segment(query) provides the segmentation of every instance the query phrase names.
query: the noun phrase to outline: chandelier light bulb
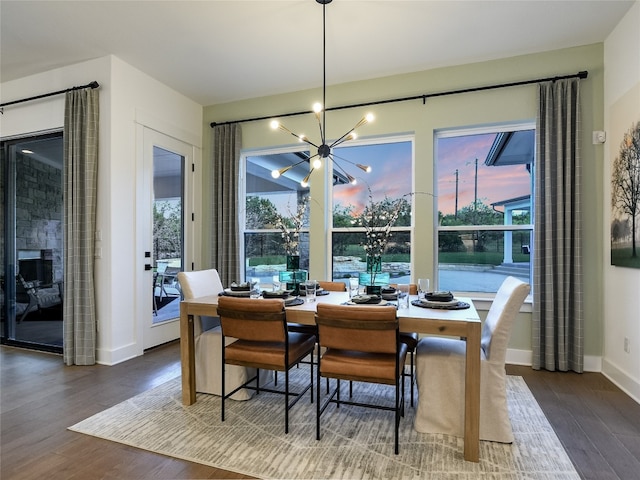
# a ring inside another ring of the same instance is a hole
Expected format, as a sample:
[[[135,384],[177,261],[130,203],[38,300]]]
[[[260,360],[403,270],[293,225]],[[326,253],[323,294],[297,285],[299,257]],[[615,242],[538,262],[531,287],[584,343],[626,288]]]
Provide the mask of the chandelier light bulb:
[[[367,165],[357,164],[355,165],[366,173],[370,173],[372,170],[371,166]]]
[[[310,176],[313,171],[313,168],[304,178],[300,183],[303,188],[307,188],[309,186],[309,182]]]
[[[357,183],[357,182],[356,178],[348,174],[347,175],[348,179],[351,185],[356,185]]]
[[[320,168],[322,166],[322,162],[321,162],[320,158],[316,157],[313,162],[312,164],[313,168]]]
[[[277,120],[273,120],[270,124],[271,128],[275,130],[279,128],[280,124]]]
[[[367,113],[365,117],[365,118],[368,123],[372,122],[375,118],[376,117],[372,114],[374,113]]]
[[[305,134],[301,134],[299,137],[299,141],[302,142],[308,142],[308,140]]]
[[[322,104],[318,102],[317,102],[313,104],[313,110],[315,114],[322,112],[323,108]]]
[[[289,170],[294,166],[292,165],[288,166],[287,166],[280,169],[276,169],[272,170],[271,175],[274,179],[276,179]]]

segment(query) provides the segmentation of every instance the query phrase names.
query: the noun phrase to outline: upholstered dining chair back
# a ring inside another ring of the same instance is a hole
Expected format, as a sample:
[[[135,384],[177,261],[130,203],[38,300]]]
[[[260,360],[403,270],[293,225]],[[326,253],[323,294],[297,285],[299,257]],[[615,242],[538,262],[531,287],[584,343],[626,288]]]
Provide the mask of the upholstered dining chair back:
[[[413,427],[419,432],[426,433],[442,433],[462,437],[464,432],[464,384],[466,349],[466,341],[462,339],[454,339],[434,336],[421,338],[416,349],[416,381],[419,389],[418,406]],[[507,405],[505,359],[507,346],[513,323],[530,289],[530,285],[514,277],[506,277],[497,293],[488,313],[482,332],[480,358],[480,439],[505,443],[511,443],[514,439]]]
[[[177,276],[184,299],[189,299],[218,294],[224,290],[218,273],[216,269],[208,269],[204,270],[187,272],[179,272]],[[202,319],[198,319],[194,324],[194,336],[198,336],[204,329],[202,323]]]
[[[507,347],[512,329],[513,323],[523,303],[530,291],[530,285],[514,277],[509,276],[503,281],[493,301],[483,326],[481,341],[481,347],[488,362],[505,364]]]
[[[231,297],[221,297],[218,302],[218,310],[221,320],[221,324],[224,335],[234,337],[239,340],[271,342],[279,342],[284,343],[286,339],[286,317],[283,299],[264,299],[257,301],[250,301],[251,299]],[[279,366],[284,368],[284,358]]]
[[[316,321],[321,338],[320,343],[321,347],[365,352],[395,354],[397,349],[396,342],[397,327],[398,325],[395,307],[347,306],[328,304],[318,304],[317,309]]]
[[[218,318],[194,316],[194,335],[196,391],[220,396],[222,391],[221,362],[221,341],[222,335]],[[223,288],[217,269],[208,269],[199,271],[179,272],[177,276],[184,299],[192,299],[221,293]],[[230,366],[226,372],[226,384],[235,388],[242,384],[249,378],[255,376],[255,369],[237,366]],[[253,396],[253,391],[244,389],[235,393],[231,398],[235,400],[247,400]],[[235,340],[230,338],[226,340],[230,343]],[[264,372],[265,377],[269,372]]]
[[[412,295],[417,295],[418,293],[418,291],[417,284],[414,283],[410,283],[409,286],[409,294]],[[398,288],[398,284],[390,284],[389,286],[397,289]]]
[[[342,282],[326,281],[318,281],[318,286],[324,290],[328,291],[345,292],[347,291],[346,286],[346,284]]]

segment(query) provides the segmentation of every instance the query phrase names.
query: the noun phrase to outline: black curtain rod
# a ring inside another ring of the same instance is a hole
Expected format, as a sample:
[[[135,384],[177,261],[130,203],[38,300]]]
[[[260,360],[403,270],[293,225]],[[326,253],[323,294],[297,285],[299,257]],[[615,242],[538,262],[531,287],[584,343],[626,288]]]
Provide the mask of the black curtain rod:
[[[0,104],[0,108],[7,106],[25,102],[57,95],[71,91],[87,88],[91,88],[94,89],[99,87],[98,81],[94,81],[86,85],[80,86],[76,86],[63,90],[48,93],[21,99],[8,102]]]
[[[518,86],[549,81],[554,81],[573,78],[587,79],[588,71],[581,71],[575,74],[515,82],[479,87],[425,94],[406,97],[375,101],[356,104],[352,104],[327,108],[326,111],[330,111],[354,108],[413,100],[422,99],[424,104],[427,98],[452,95],[494,89]],[[222,122],[212,122],[210,125],[211,129],[216,126],[250,122],[275,118],[287,117],[312,113],[314,112],[310,110],[258,117]]]

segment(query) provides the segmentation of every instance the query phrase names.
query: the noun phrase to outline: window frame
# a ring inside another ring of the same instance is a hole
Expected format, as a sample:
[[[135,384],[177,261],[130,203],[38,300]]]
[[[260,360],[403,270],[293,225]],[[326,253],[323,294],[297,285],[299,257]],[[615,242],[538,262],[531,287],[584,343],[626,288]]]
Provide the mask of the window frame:
[[[238,203],[241,207],[238,216],[239,240],[239,253],[242,265],[240,274],[241,280],[246,281],[246,257],[245,240],[246,234],[253,234],[260,233],[281,235],[281,231],[277,228],[269,229],[250,229],[246,228],[246,223],[247,217],[246,213],[247,189],[247,160],[249,157],[274,155],[290,153],[310,152],[309,146],[298,144],[300,145],[281,146],[271,147],[260,149],[241,150],[240,159],[238,197]],[[300,234],[310,235],[310,228],[307,226],[300,229]]]
[[[533,163],[531,163],[530,182],[530,223],[525,225],[504,224],[496,225],[440,225],[439,216],[439,201],[434,201],[434,216],[436,220],[433,231],[434,237],[434,262],[435,288],[440,289],[440,278],[439,237],[441,232],[453,232],[495,231],[510,232],[526,231],[530,232],[529,280],[532,285],[533,271],[533,264],[535,248],[533,243],[534,235],[535,193],[535,172],[536,146],[534,141]],[[487,134],[512,132],[530,130],[536,131],[536,120],[520,121],[481,125],[461,128],[445,128],[434,131],[434,153],[433,157],[434,181],[434,190],[437,199],[439,194],[438,183],[439,153],[438,148],[439,140],[445,138],[451,138]],[[492,299],[498,291],[477,291],[461,290],[456,292],[462,295],[478,298]]]
[[[409,283],[411,274],[414,270],[414,255],[412,246],[415,244],[415,183],[415,164],[416,160],[415,156],[416,146],[415,134],[393,134],[389,135],[384,135],[365,137],[355,140],[349,141],[343,148],[363,146],[367,146],[384,145],[394,143],[410,143],[411,159],[410,171],[411,175],[410,188],[410,197],[409,202],[411,206],[410,224],[407,226],[396,226],[389,229],[393,232],[408,232],[410,241],[409,264],[409,269],[408,278],[401,279],[400,283]],[[327,232],[326,253],[327,262],[326,269],[330,276],[332,281],[341,281],[341,278],[334,278],[334,271],[333,240],[335,233],[365,233],[364,227],[334,227],[333,217],[334,209],[334,185],[327,181],[324,185],[329,185],[326,189],[325,193],[328,200],[329,213],[326,223]],[[398,283],[398,279],[394,282],[392,277],[391,283]]]

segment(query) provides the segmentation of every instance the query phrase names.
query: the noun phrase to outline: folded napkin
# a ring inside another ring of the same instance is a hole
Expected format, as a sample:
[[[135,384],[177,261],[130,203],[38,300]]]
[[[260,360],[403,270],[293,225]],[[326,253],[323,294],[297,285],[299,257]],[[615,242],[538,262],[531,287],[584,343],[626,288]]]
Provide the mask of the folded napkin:
[[[365,294],[363,295],[357,295],[352,297],[351,302],[355,304],[376,304],[380,303],[381,299],[381,297],[377,295],[369,295]]]
[[[251,289],[251,284],[248,282],[244,282],[240,283],[232,282],[229,288],[232,291],[250,291]]]
[[[266,291],[266,290],[262,292],[262,296],[265,298],[282,298],[286,299],[287,298],[291,295],[292,291],[290,290],[267,291]]]
[[[453,295],[450,291],[435,291],[426,293],[426,300],[432,302],[449,302],[455,299]]]

